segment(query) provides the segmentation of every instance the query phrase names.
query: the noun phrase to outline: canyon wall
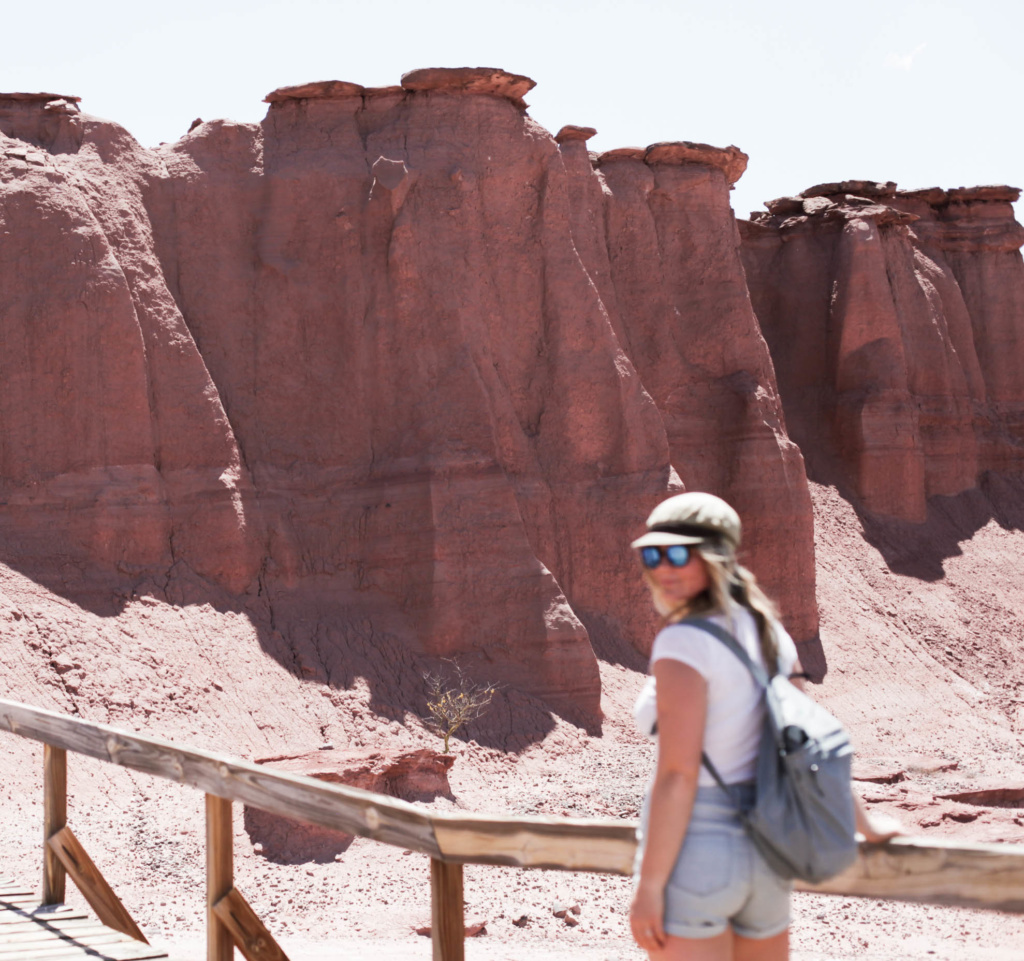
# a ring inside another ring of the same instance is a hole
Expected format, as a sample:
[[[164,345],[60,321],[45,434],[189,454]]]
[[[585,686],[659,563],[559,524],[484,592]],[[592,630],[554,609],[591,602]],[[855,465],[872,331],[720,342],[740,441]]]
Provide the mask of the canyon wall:
[[[850,488],[868,511],[918,523],[926,519],[928,497],[955,494],[975,486],[986,471],[1019,472],[1024,465],[1024,379],[1020,375],[1024,346],[1024,229],[1015,221],[1012,205],[1021,191],[1004,186],[903,191],[893,183],[850,181],[818,185],[797,196],[767,202],[768,212],[742,222],[744,264],[757,315],[772,351],[790,430],[806,456],[813,477]]]
[[[46,94],[0,95],[0,418],[0,561],[94,614],[116,617],[139,596],[245,614],[263,650],[298,679],[337,689],[363,678],[372,697],[413,705],[424,668],[452,656],[473,676],[506,684],[589,728],[600,723],[599,659],[640,667],[655,624],[628,545],[653,503],[676,489],[709,489],[734,503],[745,520],[744,559],[775,597],[813,675],[826,670],[817,634],[812,514],[803,457],[815,478],[841,486],[868,512],[919,523],[931,497],[969,490],[988,472],[1020,472],[1024,401],[1020,364],[1024,277],[1012,187],[900,192],[895,184],[848,180],[772,201],[748,222],[733,218],[728,191],[747,166],[742,151],[682,141],[590,153],[591,127],[566,126],[554,136],[529,119],[523,99],[533,81],[494,69],[416,70],[392,88],[331,81],[274,90],[263,123],[199,122],[177,142],[146,150],[117,124],[80,113],[75,98]]]
[[[74,98],[49,94],[0,96],[0,319],[5,347],[0,395],[0,561],[97,613],[116,616],[127,598],[148,593],[178,605],[245,609],[264,649],[300,679],[338,687],[361,675],[375,693],[416,688],[417,672],[438,657],[457,656],[470,673],[520,689],[583,724],[599,723],[600,685],[596,656],[640,665],[655,624],[628,545],[653,503],[680,487],[711,489],[734,501],[746,519],[749,564],[780,599],[787,623],[811,662],[817,657],[810,505],[799,450],[787,437],[772,366],[748,296],[727,191],[746,163],[741,153],[680,142],[589,158],[582,135],[554,137],[528,118],[522,98],[533,82],[500,70],[416,70],[388,89],[333,82],[277,90],[262,124],[200,123],[174,144],[144,150],[119,125],[80,113]]]

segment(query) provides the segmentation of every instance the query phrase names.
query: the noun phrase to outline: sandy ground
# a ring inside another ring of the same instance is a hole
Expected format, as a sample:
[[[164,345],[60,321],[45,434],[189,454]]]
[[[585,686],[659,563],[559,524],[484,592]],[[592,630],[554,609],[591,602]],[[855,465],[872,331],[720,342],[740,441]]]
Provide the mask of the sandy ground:
[[[858,773],[883,780],[858,784],[870,806],[898,815],[914,834],[1024,843],[1024,801],[987,807],[940,797],[979,785],[1024,787],[1024,659],[1020,655],[1024,584],[1018,572],[1024,538],[998,490],[937,503],[927,526],[863,525],[852,507],[833,488],[814,487],[822,635],[831,670],[817,693],[851,726],[859,750]],[[430,941],[413,930],[429,922],[428,862],[424,857],[357,838],[336,860],[286,865],[256,854],[238,813],[235,820],[236,880],[259,914],[295,960],[370,956],[378,961],[430,957]],[[75,756],[70,762],[70,823],[145,931],[183,960],[202,958],[203,816],[199,793]],[[433,801],[438,809],[635,817],[651,759],[651,747],[632,730],[630,707],[644,676],[621,665],[601,664],[606,725],[598,738],[559,720],[544,739],[513,754],[461,741],[451,779],[453,799]],[[629,939],[626,921],[629,881],[623,878],[471,866],[466,869],[466,921],[485,921],[486,933],[467,941],[468,959],[625,961],[642,957]],[[793,956],[804,961],[856,958],[933,961],[1002,961],[1024,958],[1024,918],[987,912],[799,894],[794,904]],[[38,878],[41,822],[41,748],[7,735],[0,737],[0,843],[4,873],[24,880]],[[552,912],[558,906],[579,906],[578,925],[570,926]],[[204,735],[200,724],[195,732],[160,730],[189,744]]]

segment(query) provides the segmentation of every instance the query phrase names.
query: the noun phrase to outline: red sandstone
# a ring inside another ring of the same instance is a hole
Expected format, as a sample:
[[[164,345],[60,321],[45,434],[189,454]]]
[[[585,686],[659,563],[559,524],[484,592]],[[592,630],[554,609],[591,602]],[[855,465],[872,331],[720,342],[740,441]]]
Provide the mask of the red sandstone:
[[[202,122],[175,144],[145,151],[118,125],[87,116],[65,95],[0,94],[0,322],[6,351],[0,361],[3,672],[14,697],[247,755],[287,757],[309,769],[327,738],[367,777],[376,755],[421,753],[436,742],[422,725],[422,668],[456,655],[474,676],[506,682],[452,772],[451,793],[468,807],[632,816],[649,758],[627,719],[654,622],[625,545],[652,503],[679,487],[710,489],[734,501],[747,522],[747,561],[776,598],[811,670],[835,667],[821,693],[855,729],[868,802],[909,816],[918,830],[1018,839],[1013,813],[981,802],[1017,798],[1019,591],[1020,472],[1024,285],[1011,186],[899,191],[893,182],[841,181],[768,203],[768,213],[737,225],[727,199],[748,158],[740,150],[681,141],[588,154],[592,128],[565,126],[554,139],[522,112],[529,79],[490,68],[415,71],[385,89],[332,80],[276,89],[263,123]],[[386,858],[344,838],[342,868],[379,878],[403,924],[413,907]],[[141,788],[108,787],[81,775],[79,797],[134,811]],[[20,810],[4,829],[25,864],[37,856],[32,816]],[[27,748],[4,742],[12,791],[30,788]],[[266,851],[242,859],[271,917]],[[520,937],[518,921],[496,917],[503,899],[479,902],[492,934]],[[595,916],[610,917],[618,894],[584,878]],[[171,823],[185,797],[156,801],[156,821]],[[314,881],[339,894],[333,861]],[[531,907],[527,934],[554,937]],[[301,903],[320,906],[321,894],[302,888]],[[822,935],[798,922],[797,943]],[[95,828],[114,845],[120,828]]]

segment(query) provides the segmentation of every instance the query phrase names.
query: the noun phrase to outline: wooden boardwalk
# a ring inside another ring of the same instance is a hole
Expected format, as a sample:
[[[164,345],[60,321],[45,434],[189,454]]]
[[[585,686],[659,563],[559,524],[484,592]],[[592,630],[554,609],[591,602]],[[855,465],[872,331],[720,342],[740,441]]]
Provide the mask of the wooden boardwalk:
[[[41,906],[39,895],[7,878],[0,880],[0,961],[73,961],[78,958],[94,961],[141,961],[145,959],[169,958],[167,953],[105,926],[83,911],[63,905]]]

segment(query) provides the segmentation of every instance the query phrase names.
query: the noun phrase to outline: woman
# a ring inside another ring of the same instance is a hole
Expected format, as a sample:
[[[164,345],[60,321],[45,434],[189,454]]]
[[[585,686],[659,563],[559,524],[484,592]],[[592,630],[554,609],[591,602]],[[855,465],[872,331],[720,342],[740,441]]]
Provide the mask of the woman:
[[[636,942],[658,961],[777,961],[788,958],[790,883],[773,873],[741,828],[736,806],[752,807],[757,753],[765,716],[761,692],[746,666],[714,636],[684,622],[690,616],[705,617],[728,629],[753,659],[773,671],[792,676],[799,670],[796,648],[752,574],[736,562],[742,525],[736,512],[717,496],[691,491],[668,499],[654,509],[647,522],[648,533],[634,542],[654,604],[664,626],[655,639],[651,655],[652,675],[636,704],[637,721],[643,731],[658,738],[657,766],[644,802],[639,839],[637,880],[630,913],[631,928]],[[858,828],[870,840],[881,841],[897,833],[894,825],[872,825],[856,800]],[[730,789],[729,795],[718,786],[700,760],[704,750]]]

